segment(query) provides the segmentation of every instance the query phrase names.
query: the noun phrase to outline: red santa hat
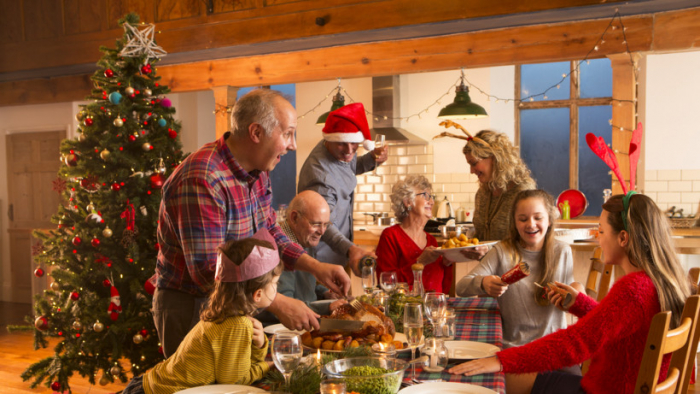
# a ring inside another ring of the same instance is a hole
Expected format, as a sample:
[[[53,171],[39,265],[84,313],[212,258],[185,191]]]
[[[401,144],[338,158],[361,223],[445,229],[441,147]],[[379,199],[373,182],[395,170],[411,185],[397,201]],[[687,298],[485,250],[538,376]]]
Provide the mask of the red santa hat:
[[[374,150],[374,143],[371,139],[371,136],[364,107],[361,103],[351,103],[331,112],[328,116],[323,129],[323,137],[325,141],[333,142],[362,143],[366,150]]]

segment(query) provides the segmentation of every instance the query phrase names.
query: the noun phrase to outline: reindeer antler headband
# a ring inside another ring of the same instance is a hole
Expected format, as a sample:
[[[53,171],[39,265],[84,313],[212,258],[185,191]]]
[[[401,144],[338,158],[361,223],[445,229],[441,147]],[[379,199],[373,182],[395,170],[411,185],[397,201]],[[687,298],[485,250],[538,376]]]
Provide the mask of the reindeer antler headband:
[[[633,191],[635,188],[635,182],[637,165],[641,151],[641,143],[643,131],[642,123],[640,121],[633,132],[628,152],[629,158],[630,174],[629,189],[620,171],[617,159],[612,149],[607,145],[602,137],[596,136],[592,133],[586,134],[586,141],[591,150],[609,166],[618,179],[624,194],[628,194],[628,190]]]
[[[433,139],[447,137],[465,140],[469,142],[473,140],[485,146],[490,146],[486,141],[478,137],[473,136],[465,129],[460,125],[450,120],[446,120],[439,123],[440,126],[444,126],[446,128],[453,127],[458,129],[462,131],[466,136],[459,135],[448,132],[443,132],[438,135],[433,137]]]

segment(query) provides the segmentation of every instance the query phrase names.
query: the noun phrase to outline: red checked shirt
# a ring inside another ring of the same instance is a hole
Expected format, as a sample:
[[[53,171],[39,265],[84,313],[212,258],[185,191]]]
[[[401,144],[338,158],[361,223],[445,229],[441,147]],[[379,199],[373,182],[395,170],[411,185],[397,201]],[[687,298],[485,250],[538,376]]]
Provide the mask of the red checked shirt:
[[[249,238],[260,228],[267,228],[275,238],[283,261],[288,268],[292,268],[297,260],[305,252],[302,248],[288,239],[276,222],[276,214],[271,207],[272,195],[271,182],[267,172],[254,171],[249,173],[242,168],[233,156],[225,141],[231,135],[227,132],[221,139],[205,145],[187,157],[166,181],[162,189],[162,198],[159,213],[158,240],[160,247],[156,269],[157,287],[182,291],[199,297],[207,295],[213,288],[218,245],[228,240]]]

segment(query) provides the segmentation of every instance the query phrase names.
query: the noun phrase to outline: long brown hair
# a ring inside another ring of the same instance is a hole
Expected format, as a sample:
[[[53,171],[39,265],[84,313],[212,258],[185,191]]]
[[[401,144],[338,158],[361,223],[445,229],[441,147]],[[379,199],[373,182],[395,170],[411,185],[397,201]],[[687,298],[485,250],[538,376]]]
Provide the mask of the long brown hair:
[[[229,317],[234,316],[251,315],[257,308],[254,303],[253,294],[259,289],[264,289],[277,276],[282,274],[283,266],[281,262],[274,269],[258,277],[241,282],[226,282],[216,281],[215,287],[208,299],[206,306],[200,314],[200,320],[219,323]],[[274,249],[273,245],[267,241],[251,238],[246,239],[229,241],[218,248],[218,252],[226,255],[233,263],[240,265],[251,252],[255,246],[259,246]]]
[[[687,275],[680,264],[674,249],[669,221],[654,202],[648,196],[641,194],[630,195],[627,215],[629,240],[626,250],[626,254],[633,266],[643,270],[653,282],[658,294],[661,311],[671,311],[674,326],[680,325],[680,319],[686,300],[691,294],[690,286]],[[625,230],[621,213],[624,209],[623,202],[623,195],[614,195],[603,206],[604,210],[610,213],[607,221],[616,235]]]
[[[501,242],[505,252],[510,254],[513,265],[519,264],[522,260],[522,255],[518,246],[522,240],[516,226],[516,222],[515,215],[518,203],[524,200],[531,198],[540,199],[544,205],[549,219],[549,226],[546,231],[543,248],[540,255],[541,277],[536,280],[539,283],[548,283],[553,281],[555,272],[557,271],[559,263],[559,259],[554,252],[554,230],[557,214],[557,209],[555,205],[554,200],[546,191],[539,189],[533,190],[526,190],[519,192],[516,196],[510,211],[510,219],[507,238],[503,239]],[[545,306],[550,304],[543,289],[536,287],[534,293],[535,298],[538,304]]]

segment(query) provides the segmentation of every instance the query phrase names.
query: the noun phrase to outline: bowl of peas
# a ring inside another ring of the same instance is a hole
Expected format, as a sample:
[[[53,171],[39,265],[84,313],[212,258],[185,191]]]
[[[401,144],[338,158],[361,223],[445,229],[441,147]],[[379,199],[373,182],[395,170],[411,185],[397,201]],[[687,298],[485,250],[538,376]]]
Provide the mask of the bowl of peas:
[[[324,365],[324,373],[330,377],[343,379],[346,383],[346,388],[347,392],[356,392],[364,394],[395,394],[399,391],[407,365],[405,361],[397,359],[378,357],[355,357],[351,358],[337,359]]]

